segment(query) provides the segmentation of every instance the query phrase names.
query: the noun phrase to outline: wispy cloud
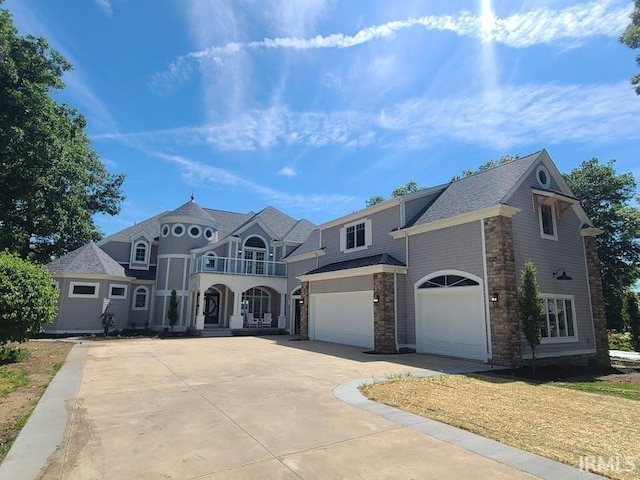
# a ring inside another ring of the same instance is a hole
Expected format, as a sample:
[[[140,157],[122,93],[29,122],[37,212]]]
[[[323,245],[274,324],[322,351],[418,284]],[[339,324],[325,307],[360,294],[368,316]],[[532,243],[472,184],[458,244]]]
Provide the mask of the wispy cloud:
[[[98,6],[106,15],[110,16],[113,14],[112,7],[110,1],[111,0],[95,0],[95,2]]]
[[[225,59],[249,50],[293,49],[297,50],[353,48],[375,40],[389,38],[403,30],[419,27],[434,31],[449,31],[465,37],[475,37],[484,42],[496,42],[515,48],[523,48],[563,40],[574,40],[596,35],[617,36],[626,26],[631,8],[630,3],[617,0],[606,0],[582,3],[558,10],[545,7],[511,15],[503,18],[493,17],[491,25],[483,24],[481,16],[464,11],[456,15],[431,15],[407,18],[365,28],[352,35],[341,33],[314,36],[309,38],[293,37],[266,38],[260,41],[244,42],[235,41],[189,53],[179,57],[169,65],[168,69],[153,75],[150,84],[156,87],[172,86],[189,78],[194,63],[202,65],[210,64],[221,65],[225,63]]]
[[[279,175],[289,177],[294,177],[298,175],[298,172],[293,169],[293,168],[286,166],[282,168],[276,173]]]
[[[293,194],[287,193],[255,183],[231,171],[219,168],[181,156],[157,152],[147,152],[155,157],[178,166],[182,171],[182,177],[188,183],[202,187],[209,187],[213,185],[235,188],[243,188],[257,194],[269,202],[283,208],[310,211],[329,211],[341,212],[348,208],[352,208],[361,203],[361,199],[352,196],[336,194],[317,194],[311,193]]]
[[[381,149],[417,149],[450,140],[503,149],[532,144],[552,144],[566,141],[604,144],[640,138],[636,120],[640,115],[640,103],[627,82],[594,85],[563,85],[553,84],[510,86],[494,92],[480,92],[474,95],[435,97],[427,95],[396,103],[375,113],[355,110],[293,112],[284,106],[249,111],[230,121],[202,126],[117,135],[106,134],[94,138],[106,140],[136,139],[155,146],[190,145],[208,145],[218,150],[267,150],[281,146],[302,145],[312,148],[338,145],[351,148],[374,147]]]

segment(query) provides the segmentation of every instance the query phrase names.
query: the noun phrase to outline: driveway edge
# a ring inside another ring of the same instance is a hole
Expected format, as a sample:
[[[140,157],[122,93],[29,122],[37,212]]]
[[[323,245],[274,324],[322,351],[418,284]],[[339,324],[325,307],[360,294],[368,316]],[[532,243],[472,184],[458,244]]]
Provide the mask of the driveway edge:
[[[64,364],[51,381],[4,460],[0,466],[0,479],[35,479],[45,466],[49,458],[64,439],[65,431],[71,415],[80,385],[87,352],[87,345],[75,344],[66,358]]]
[[[423,434],[514,468],[546,480],[594,480],[605,478],[598,475],[512,447],[459,428],[367,399],[359,390],[358,386],[388,380],[388,377],[374,377],[342,383],[333,389],[333,395],[339,400],[395,423],[405,426]],[[413,377],[439,376],[442,372],[428,371],[412,373]],[[455,372],[459,373],[472,373],[470,372]]]

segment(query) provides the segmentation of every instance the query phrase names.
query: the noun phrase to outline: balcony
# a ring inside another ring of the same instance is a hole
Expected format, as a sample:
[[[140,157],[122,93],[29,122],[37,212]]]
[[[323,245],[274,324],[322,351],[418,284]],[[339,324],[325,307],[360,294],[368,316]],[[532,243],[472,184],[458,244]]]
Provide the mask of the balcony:
[[[252,260],[237,258],[204,256],[197,258],[192,273],[206,273],[221,274],[268,277],[287,277],[287,272],[286,263],[273,261],[261,260]]]

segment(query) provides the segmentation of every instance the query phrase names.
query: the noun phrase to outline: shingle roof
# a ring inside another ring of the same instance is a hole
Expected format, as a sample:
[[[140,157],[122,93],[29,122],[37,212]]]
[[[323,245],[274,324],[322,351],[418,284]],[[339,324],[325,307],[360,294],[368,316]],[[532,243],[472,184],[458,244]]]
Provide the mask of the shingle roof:
[[[144,235],[151,239],[154,239],[160,235],[160,218],[170,212],[165,211],[161,213],[106,237],[97,244],[102,245],[110,241],[115,241],[128,242],[143,235]]]
[[[126,277],[124,268],[101,249],[95,243],[89,243],[71,252],[64,256],[49,263],[46,267],[53,273],[83,273],[98,274],[116,277]]]
[[[167,215],[184,216],[188,216],[196,218],[201,218],[211,220],[211,216],[203,209],[192,199],[171,212],[167,213]]]
[[[305,242],[297,248],[292,252],[287,255],[286,258],[293,258],[298,256],[316,251],[320,248],[319,239],[320,241],[320,231],[316,227],[309,235]]]
[[[291,229],[281,240],[297,243],[303,243],[309,236],[316,226],[307,220],[303,219],[295,223]]]
[[[404,266],[406,265],[391,255],[384,253],[372,256],[364,257],[328,264],[305,273],[305,275],[324,273],[343,270],[366,267],[376,265],[387,265]]]
[[[246,225],[258,218],[273,232],[276,237],[275,240],[280,240],[292,229],[296,222],[296,220],[271,206],[270,205],[256,214],[237,229]]]
[[[256,215],[254,212],[240,213],[206,208],[204,209],[207,213],[218,225],[218,238],[221,239],[225,237],[235,230],[249,219]]]
[[[444,191],[422,215],[415,221],[414,225],[424,224],[485,208],[499,204],[505,196],[528,169],[538,158],[541,152],[537,152],[530,155],[453,182]]]

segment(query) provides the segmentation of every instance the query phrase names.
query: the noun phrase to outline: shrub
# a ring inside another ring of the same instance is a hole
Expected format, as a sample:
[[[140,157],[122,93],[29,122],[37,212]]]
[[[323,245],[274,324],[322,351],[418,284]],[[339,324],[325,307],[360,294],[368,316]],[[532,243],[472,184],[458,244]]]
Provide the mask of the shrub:
[[[537,281],[537,274],[535,264],[531,261],[527,261],[524,266],[521,276],[521,288],[518,289],[518,302],[521,324],[525,338],[532,351],[532,363],[534,375],[536,370],[536,349],[540,342],[540,332],[545,318],[543,312],[543,301],[541,297]]]
[[[632,344],[632,335],[628,332],[620,332],[620,333],[615,330],[608,330],[608,341],[610,350],[633,351]]]
[[[38,333],[44,324],[52,322],[57,314],[57,305],[59,294],[52,277],[45,267],[31,263],[7,252],[0,252],[0,347],[9,342],[22,342],[28,339],[31,334]]]

